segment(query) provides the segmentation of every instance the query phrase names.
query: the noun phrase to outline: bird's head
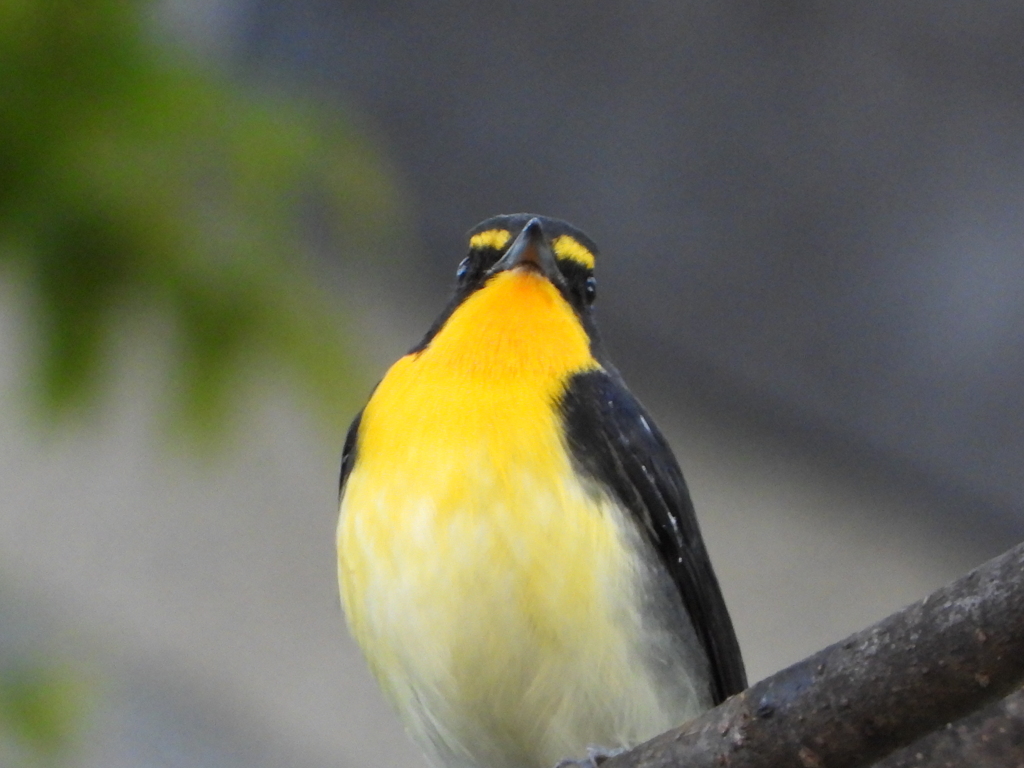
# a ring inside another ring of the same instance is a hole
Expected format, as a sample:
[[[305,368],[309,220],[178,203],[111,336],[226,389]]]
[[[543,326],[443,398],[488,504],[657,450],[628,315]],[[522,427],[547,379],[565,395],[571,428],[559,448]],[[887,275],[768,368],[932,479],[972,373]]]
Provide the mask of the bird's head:
[[[502,272],[520,269],[531,269],[537,271],[562,293],[565,300],[580,314],[585,313],[593,302],[596,294],[594,271],[597,248],[587,236],[567,223],[559,220],[527,214],[497,216],[483,222],[469,232],[470,251],[459,267],[457,276],[471,291],[483,287],[489,279]]]
[[[588,358],[596,353],[597,335],[591,311],[596,294],[594,270],[598,248],[583,232],[563,221],[531,214],[493,216],[468,232],[469,251],[457,269],[455,295],[413,353],[419,352],[434,344],[454,343],[465,349],[470,341],[480,355],[489,356],[488,349],[510,363],[527,353],[534,359],[546,349],[554,354],[560,348],[575,359],[582,343],[586,348]]]

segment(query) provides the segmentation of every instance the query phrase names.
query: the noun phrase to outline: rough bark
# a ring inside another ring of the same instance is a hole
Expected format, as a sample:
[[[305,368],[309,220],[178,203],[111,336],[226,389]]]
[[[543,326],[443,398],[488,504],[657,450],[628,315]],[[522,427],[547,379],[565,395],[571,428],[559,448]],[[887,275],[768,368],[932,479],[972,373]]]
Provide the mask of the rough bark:
[[[963,765],[972,768],[1024,768],[1024,691],[1017,691],[1001,701],[980,710],[955,723],[949,724],[918,741],[893,753],[876,764],[874,768],[958,768]]]
[[[1024,547],[1023,543],[921,601],[760,682],[697,719],[604,763],[604,768],[789,768],[855,768],[871,764],[1018,688],[1024,680]]]

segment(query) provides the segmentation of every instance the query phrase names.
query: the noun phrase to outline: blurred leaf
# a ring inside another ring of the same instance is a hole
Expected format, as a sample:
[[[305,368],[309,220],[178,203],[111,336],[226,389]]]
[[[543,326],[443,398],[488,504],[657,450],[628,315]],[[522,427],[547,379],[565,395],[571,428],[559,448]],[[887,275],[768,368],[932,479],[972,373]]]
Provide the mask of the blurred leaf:
[[[83,682],[69,670],[51,665],[25,665],[0,672],[0,735],[8,739],[24,758],[21,762],[31,765],[55,765],[72,745],[83,724],[86,697]]]
[[[23,277],[32,298],[36,393],[47,414],[68,415],[94,403],[107,385],[117,333],[148,314],[168,319],[173,329],[171,398],[181,423],[199,431],[219,428],[256,369],[295,380],[335,429],[343,417],[351,373],[340,314],[299,257],[304,248],[298,223],[311,194],[323,202],[340,238],[350,244],[369,243],[384,229],[393,208],[390,182],[367,142],[329,111],[294,99],[248,93],[149,45],[140,21],[141,3],[124,0],[0,0],[0,203],[0,256]]]

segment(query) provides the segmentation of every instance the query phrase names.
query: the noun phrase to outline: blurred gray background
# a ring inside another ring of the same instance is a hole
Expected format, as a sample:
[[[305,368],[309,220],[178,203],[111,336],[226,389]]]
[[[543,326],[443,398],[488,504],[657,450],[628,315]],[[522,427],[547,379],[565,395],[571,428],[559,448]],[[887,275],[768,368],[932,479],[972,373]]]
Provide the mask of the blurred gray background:
[[[308,259],[348,313],[371,380],[418,338],[444,302],[469,226],[498,212],[533,211],[570,220],[600,244],[598,318],[615,361],[677,447],[754,681],[918,598],[1024,537],[1024,407],[1024,86],[1024,6],[1015,2],[613,2],[515,4],[179,0],[158,5],[154,26],[242,84],[303,92],[346,111],[384,156],[402,188],[401,212],[382,248],[353,255],[311,215]],[[42,436],[24,416],[17,374],[0,368],[2,434],[0,544],[4,575],[25,625],[95,671],[105,693],[73,764],[102,766],[423,765],[376,691],[345,632],[334,585],[333,540],[339,451],[292,401],[270,392],[249,412],[228,458],[209,463],[166,451],[153,438],[145,404],[160,367],[127,341],[127,365],[101,425]],[[23,313],[16,289],[0,294],[0,357],[17,360]]]

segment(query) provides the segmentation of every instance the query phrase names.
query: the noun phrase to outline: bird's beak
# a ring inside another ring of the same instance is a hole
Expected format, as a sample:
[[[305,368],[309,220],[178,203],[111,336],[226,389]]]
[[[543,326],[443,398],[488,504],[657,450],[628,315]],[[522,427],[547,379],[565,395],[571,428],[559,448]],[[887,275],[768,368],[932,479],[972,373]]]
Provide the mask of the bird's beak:
[[[521,266],[531,265],[544,275],[549,281],[558,286],[565,282],[558,267],[554,254],[546,237],[539,219],[533,218],[528,222],[500,260],[494,266],[489,273],[491,275]]]

